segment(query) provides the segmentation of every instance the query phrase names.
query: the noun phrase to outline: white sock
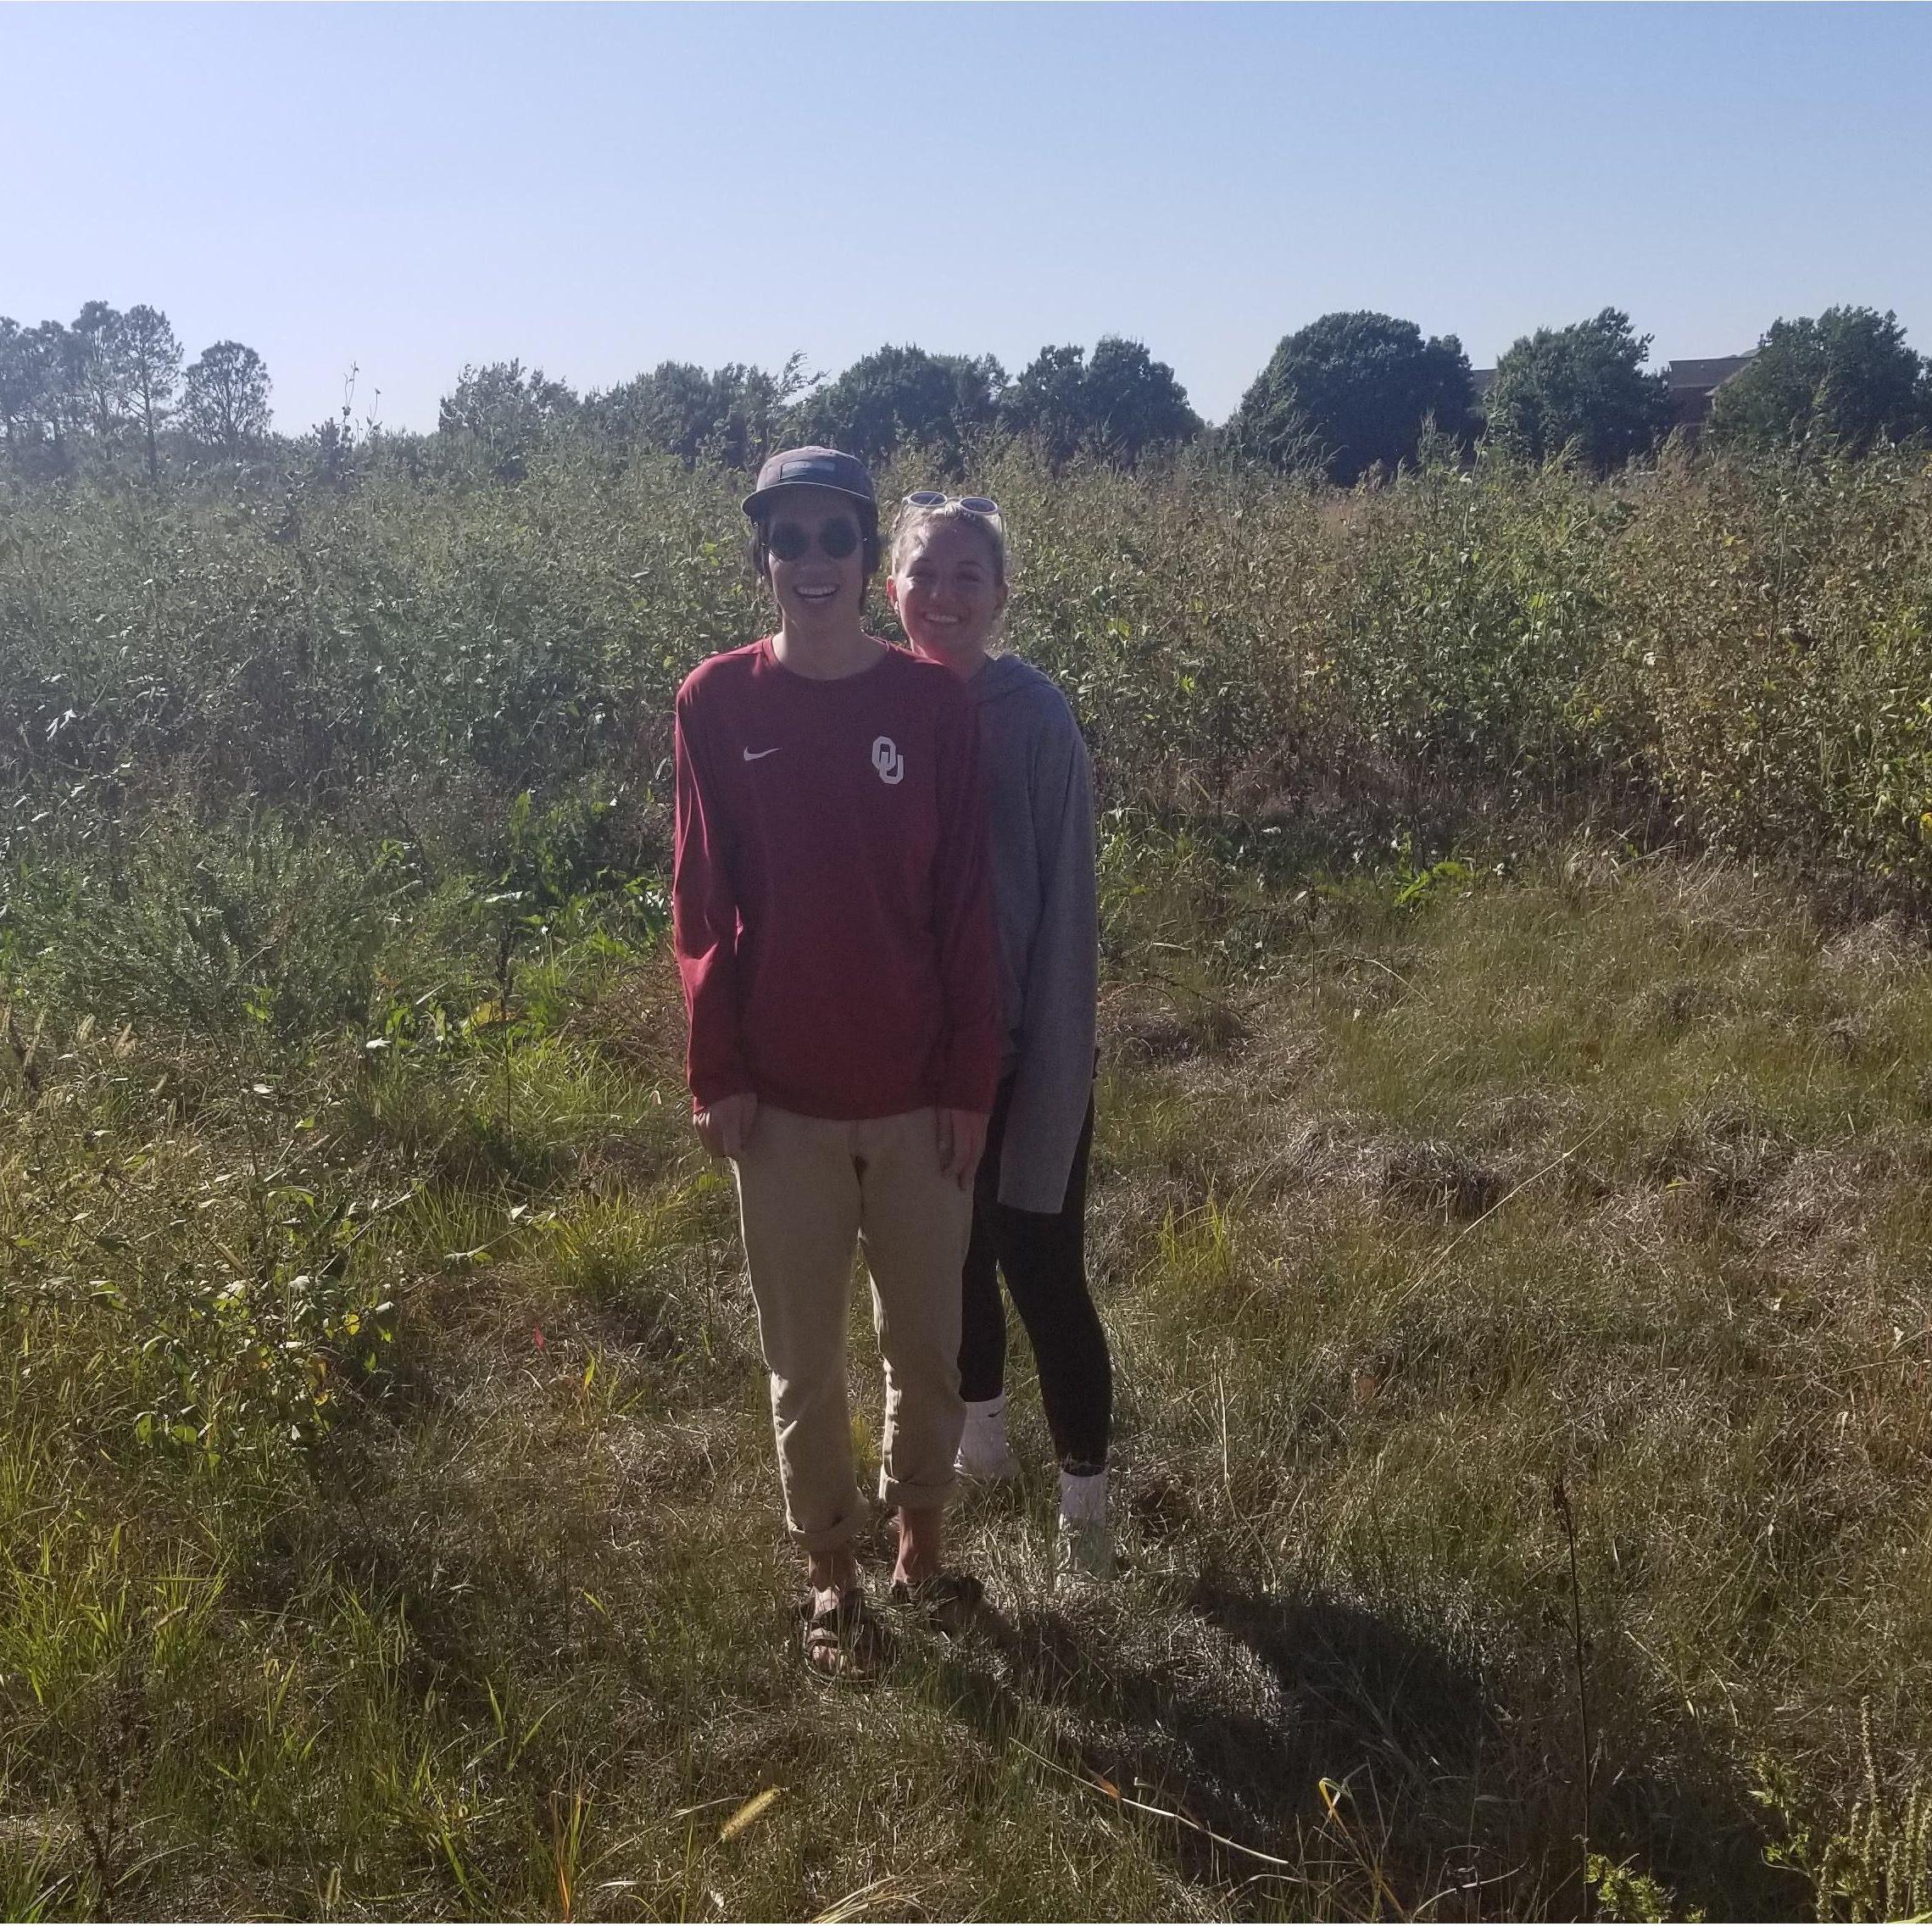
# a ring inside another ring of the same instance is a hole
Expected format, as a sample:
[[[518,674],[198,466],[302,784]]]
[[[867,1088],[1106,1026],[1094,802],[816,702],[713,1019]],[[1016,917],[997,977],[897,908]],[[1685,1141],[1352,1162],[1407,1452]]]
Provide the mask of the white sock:
[[[1060,1475],[1060,1516],[1062,1523],[1069,1525],[1104,1524],[1107,1517],[1107,1472],[1104,1469],[1094,1475],[1072,1475],[1062,1470]]]
[[[1003,1464],[1010,1458],[1005,1422],[1006,1397],[1004,1392],[990,1399],[966,1403],[966,1417],[960,1447],[960,1456],[963,1463],[973,1467],[992,1467]]]

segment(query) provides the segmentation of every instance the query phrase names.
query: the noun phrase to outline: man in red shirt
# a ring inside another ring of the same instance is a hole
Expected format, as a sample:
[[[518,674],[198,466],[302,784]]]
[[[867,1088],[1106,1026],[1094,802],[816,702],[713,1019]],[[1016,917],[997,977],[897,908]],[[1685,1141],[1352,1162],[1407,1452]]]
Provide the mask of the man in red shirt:
[[[772,457],[743,506],[782,619],[777,633],[701,664],[677,695],[674,942],[685,991],[695,1125],[708,1150],[732,1160],[771,1400],[788,1527],[805,1552],[813,1595],[805,1651],[813,1668],[837,1676],[868,1671],[878,1649],[852,1553],[863,1510],[856,1484],[846,1382],[846,1321],[853,1244],[863,1238],[887,1380],[881,1497],[898,1511],[899,1550],[892,1593],[941,1608],[972,1587],[941,1573],[941,1526],[964,1412],[958,1391],[961,1267],[971,1231],[971,1190],[999,1072],[998,1000],[974,711],[958,679],[866,633],[861,616],[866,583],[879,560],[876,498],[865,468],[849,454],[814,447]]]

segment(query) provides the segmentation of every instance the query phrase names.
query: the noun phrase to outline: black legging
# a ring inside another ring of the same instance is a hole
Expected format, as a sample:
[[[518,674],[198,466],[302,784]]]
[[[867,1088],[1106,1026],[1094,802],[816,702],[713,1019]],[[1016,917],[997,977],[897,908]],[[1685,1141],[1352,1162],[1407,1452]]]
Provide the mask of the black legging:
[[[1112,1376],[1106,1339],[1087,1288],[1083,1255],[1084,1207],[1094,1115],[1090,1099],[1061,1209],[1056,1215],[1003,1207],[998,1201],[1001,1145],[1014,1083],[1010,1078],[999,1086],[976,1182],[972,1233],[963,1277],[961,1395],[969,1402],[997,1397],[1005,1385],[1005,1321],[998,1276],[1002,1273],[1034,1351],[1044,1411],[1062,1470],[1080,1475],[1097,1473],[1107,1465]]]

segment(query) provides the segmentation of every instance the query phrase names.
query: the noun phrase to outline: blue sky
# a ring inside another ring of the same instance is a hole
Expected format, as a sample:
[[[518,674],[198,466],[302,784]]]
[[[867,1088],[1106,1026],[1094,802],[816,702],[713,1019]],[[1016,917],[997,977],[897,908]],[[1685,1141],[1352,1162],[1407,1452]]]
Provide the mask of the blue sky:
[[[1663,359],[1747,348],[1772,319],[1846,302],[1896,309],[1918,347],[1932,352],[1932,8],[1916,6],[0,6],[0,315],[69,320],[89,298],[164,308],[191,355],[222,336],[255,346],[270,366],[278,427],[297,431],[341,406],[343,371],[358,364],[357,414],[426,428],[463,364],[518,356],[582,387],[616,381],[666,359],[776,365],[795,348],[827,375],[887,341],[998,357],[1015,373],[1044,344],[1133,335],[1173,367],[1205,415],[1224,417],[1283,334],[1333,309],[1378,308],[1458,336],[1479,366],[1528,330],[1622,306]]]

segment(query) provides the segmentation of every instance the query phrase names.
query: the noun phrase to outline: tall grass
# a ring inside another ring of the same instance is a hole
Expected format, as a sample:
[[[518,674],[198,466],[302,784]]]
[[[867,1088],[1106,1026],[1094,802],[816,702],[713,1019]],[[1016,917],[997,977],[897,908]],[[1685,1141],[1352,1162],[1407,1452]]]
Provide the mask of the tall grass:
[[[1089,734],[1107,801],[1222,812],[1382,797],[1480,812],[1512,800],[1612,815],[1924,890],[1932,863],[1932,471],[1916,456],[1664,467],[1598,485],[1560,471],[1438,464],[1388,488],[1335,497],[1189,461],[1161,476],[1049,475],[1019,448],[987,452],[979,479],[1007,505],[1021,565],[1012,640],[1067,686]],[[638,865],[660,855],[669,699],[691,665],[765,621],[745,572],[731,476],[563,443],[515,485],[414,476],[401,459],[377,463],[351,488],[298,476],[212,497],[184,490],[16,497],[0,547],[0,671],[14,721],[0,749],[8,782],[78,835],[172,793],[322,808],[471,865],[493,859],[510,800],[619,802],[609,834]],[[882,483],[888,498],[925,467],[911,456]]]

